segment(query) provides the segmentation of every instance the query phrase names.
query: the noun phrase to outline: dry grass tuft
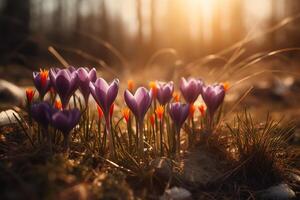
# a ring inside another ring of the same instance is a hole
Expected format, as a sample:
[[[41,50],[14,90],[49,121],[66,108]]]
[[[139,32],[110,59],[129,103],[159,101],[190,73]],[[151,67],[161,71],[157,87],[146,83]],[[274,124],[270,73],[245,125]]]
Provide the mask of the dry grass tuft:
[[[233,125],[227,125],[230,132],[230,141],[229,153],[235,161],[234,163],[234,167],[222,178],[234,180],[233,179],[243,185],[246,185],[255,190],[264,188],[273,185],[283,180],[288,171],[291,169],[292,151],[291,147],[288,145],[288,141],[293,132],[293,127],[289,124],[283,127],[280,126],[280,122],[276,122],[269,117],[268,115],[265,123],[255,124],[250,114],[246,112],[242,115],[237,115]]]

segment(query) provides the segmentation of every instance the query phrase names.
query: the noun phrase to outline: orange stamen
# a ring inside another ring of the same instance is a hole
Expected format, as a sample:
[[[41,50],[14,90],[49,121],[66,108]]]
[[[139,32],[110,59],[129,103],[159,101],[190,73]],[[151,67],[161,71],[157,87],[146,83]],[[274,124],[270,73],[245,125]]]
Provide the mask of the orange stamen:
[[[201,116],[204,116],[205,114],[206,109],[204,105],[202,103],[198,108],[201,114]]]
[[[163,116],[164,110],[163,106],[158,106],[155,111],[155,113],[156,113],[159,120],[161,120]]]
[[[151,81],[150,83],[149,81],[149,86],[153,93],[153,96],[156,97],[157,95],[157,85],[155,81]]]
[[[27,102],[30,103],[32,102],[35,92],[35,90],[34,92],[31,88],[27,88],[26,90],[26,94]]]
[[[149,118],[151,126],[154,127],[155,121],[155,114],[151,114]]]
[[[44,69],[45,70],[41,69],[40,70],[40,78],[42,87],[45,87],[46,85],[49,73],[49,71]]]
[[[122,111],[122,114],[126,122],[127,124],[130,118],[130,110],[128,108],[124,108]]]
[[[223,86],[226,93],[229,89],[230,87],[230,86],[229,82],[224,82],[220,84],[224,85]]]
[[[58,108],[56,109],[61,110],[62,108],[62,104],[60,100],[55,100],[55,108]]]
[[[179,102],[180,100],[180,93],[178,92],[174,92],[173,94],[173,98],[174,102]]]
[[[195,104],[191,104],[189,108],[189,116],[191,119],[194,115],[194,111],[195,113],[196,107],[193,105]]]
[[[128,80],[127,84],[128,88],[129,91],[132,92],[133,92],[134,88],[134,81],[132,80]]]

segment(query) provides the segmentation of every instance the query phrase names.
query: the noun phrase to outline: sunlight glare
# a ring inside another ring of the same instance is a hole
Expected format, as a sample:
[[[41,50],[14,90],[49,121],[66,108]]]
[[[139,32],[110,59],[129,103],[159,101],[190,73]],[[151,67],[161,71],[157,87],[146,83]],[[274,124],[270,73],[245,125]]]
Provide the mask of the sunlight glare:
[[[213,12],[215,0],[186,0],[186,11],[189,17],[190,24],[191,34],[194,39],[198,38],[200,34],[201,31],[202,33],[204,38],[205,38],[209,40],[211,33],[211,28],[213,16]],[[205,27],[205,29],[201,30],[200,31],[200,27]]]

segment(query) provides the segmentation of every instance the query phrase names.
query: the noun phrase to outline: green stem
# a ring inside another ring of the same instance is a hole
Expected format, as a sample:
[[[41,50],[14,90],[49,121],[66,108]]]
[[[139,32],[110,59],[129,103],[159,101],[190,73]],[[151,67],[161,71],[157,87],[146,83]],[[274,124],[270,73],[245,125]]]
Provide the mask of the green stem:
[[[177,126],[174,128],[176,129],[177,141],[177,152],[179,156],[180,154],[180,130],[181,128]]]
[[[139,124],[137,119],[137,117],[135,121],[136,123],[136,132],[135,139],[136,147],[138,148],[137,153],[139,150],[139,144],[138,146],[139,142]]]
[[[106,118],[106,132],[108,136],[108,141],[109,151],[109,155],[111,155],[114,159],[115,157],[115,153],[113,143],[113,139],[111,129],[110,117],[108,115]]]
[[[160,153],[162,157],[164,153],[163,144],[163,117],[160,122]]]
[[[69,148],[70,137],[70,133],[64,133],[63,136],[64,136],[63,139],[63,148],[64,152],[68,152]]]
[[[143,121],[142,119],[139,123],[138,127],[139,129],[139,149],[141,158],[143,158],[144,154],[144,144],[143,137],[144,139],[143,126]]]
[[[131,151],[132,142],[131,131],[131,117],[129,117],[129,122],[128,120],[127,127],[128,139],[128,143],[129,151]]]
[[[97,136],[96,140],[97,138],[97,140],[99,152],[101,151],[101,145],[102,147],[101,138],[101,119],[98,119],[97,135]]]

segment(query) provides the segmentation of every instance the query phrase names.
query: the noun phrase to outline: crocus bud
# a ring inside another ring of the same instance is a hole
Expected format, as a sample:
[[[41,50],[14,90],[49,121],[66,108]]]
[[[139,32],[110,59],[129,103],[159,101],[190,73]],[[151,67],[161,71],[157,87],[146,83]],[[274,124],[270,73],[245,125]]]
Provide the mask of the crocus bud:
[[[138,124],[139,134],[139,139],[138,148],[140,152],[140,155],[143,155],[144,149],[143,125],[143,121],[146,113],[151,105],[152,99],[152,92],[143,87],[139,87],[136,91],[134,95],[128,90],[125,91],[124,96],[126,104],[135,116],[137,120]]]
[[[132,112],[135,116],[139,122],[142,122],[146,113],[148,110],[151,104],[152,98],[152,94],[145,88],[143,87],[139,87],[141,88],[138,88],[134,95],[128,90],[125,91],[124,96],[125,101],[127,105]]]
[[[69,140],[69,136],[70,132],[79,122],[81,114],[79,110],[75,108],[75,109],[70,110],[66,110],[58,111],[52,115],[51,120],[51,122],[52,126],[59,130],[63,133],[64,139],[64,143],[65,147],[68,147]]]
[[[61,131],[65,134],[68,134],[78,123],[81,115],[79,110],[75,108],[75,109],[70,110],[66,110],[58,111],[52,115],[52,119],[51,123],[53,126],[54,127]]]
[[[94,99],[97,103],[103,112],[105,118],[106,128],[106,132],[109,138],[109,141],[108,139],[110,153],[114,156],[115,156],[115,151],[113,143],[113,136],[111,132],[111,123],[110,121],[112,116],[113,108],[113,104],[117,96],[119,88],[119,80],[115,79],[109,84],[102,78],[98,78],[94,83],[92,82],[91,81],[89,85],[91,93]]]
[[[186,102],[192,104],[190,103],[194,103],[197,99],[199,95],[202,91],[203,82],[200,80],[195,79],[191,78],[187,80],[184,78],[182,78],[180,82],[180,89],[183,96]]]
[[[76,72],[78,77],[79,84],[79,88],[85,100],[86,106],[88,103],[88,101],[90,93],[89,83],[91,82],[95,82],[97,78],[96,71],[95,67],[90,70],[87,68],[79,67]]]
[[[203,88],[202,97],[206,105],[211,118],[212,118],[215,112],[222,103],[224,99],[225,95],[225,90],[223,85],[215,84],[216,85],[212,85],[204,86]]]
[[[57,111],[51,107],[50,104],[49,104],[45,102],[42,102],[34,104],[31,107],[31,115],[34,120],[40,124],[46,129],[51,121],[51,115]]]
[[[119,81],[118,79],[114,79],[109,85],[103,78],[99,78],[93,83],[94,82],[90,82],[90,87],[91,93],[93,97],[97,103],[101,108],[103,112],[106,119],[108,119],[113,110],[112,106],[117,96],[119,87]]]
[[[157,84],[157,98],[160,104],[163,105],[167,104],[172,98],[173,93],[174,89],[174,85],[172,81],[167,83],[159,82]]]
[[[189,114],[189,106],[188,104],[184,104],[177,102],[175,103],[171,103],[169,109],[169,114],[174,123],[178,129],[180,129],[187,118]]]
[[[27,88],[29,89],[26,89],[26,95],[27,103],[30,104],[31,104],[35,93],[36,92],[31,89],[31,88]]]
[[[70,67],[67,69],[62,69],[54,68],[50,69],[50,77],[52,85],[55,89],[60,98],[62,103],[62,107],[65,109],[67,106],[72,95],[74,94],[78,87],[78,79],[77,74],[74,68]]]
[[[38,91],[41,98],[43,99],[43,98],[48,91],[49,91],[50,87],[50,80],[48,75],[49,71],[47,70],[42,70],[41,68],[40,72],[33,72],[33,81],[35,86]]]

